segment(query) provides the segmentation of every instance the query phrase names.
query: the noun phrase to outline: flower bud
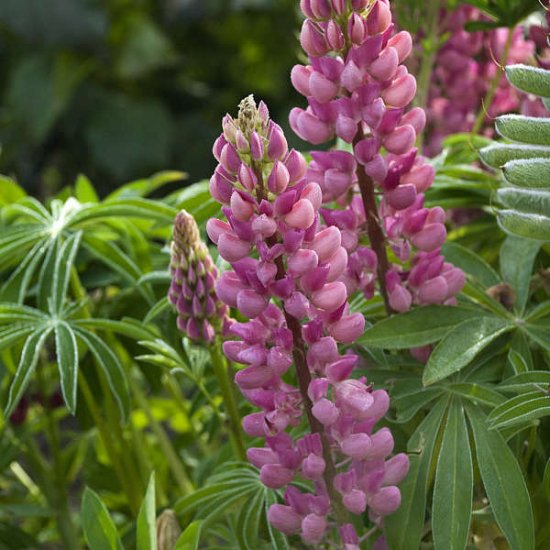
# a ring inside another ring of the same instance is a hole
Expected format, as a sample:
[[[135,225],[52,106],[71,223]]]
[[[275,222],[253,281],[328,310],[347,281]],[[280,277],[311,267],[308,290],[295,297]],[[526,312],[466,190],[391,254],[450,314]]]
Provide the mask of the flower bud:
[[[328,332],[338,341],[345,344],[347,343],[351,343],[364,333],[365,319],[361,313],[353,313],[353,314],[343,317],[331,325]]]
[[[322,539],[326,531],[327,525],[325,517],[315,514],[309,514],[302,520],[301,527],[301,536],[304,541],[309,544],[318,544]]]
[[[285,534],[290,535],[299,532],[301,528],[302,518],[289,506],[278,504],[272,504],[269,509],[267,516],[270,523],[277,529]]]
[[[381,95],[386,104],[395,107],[401,108],[409,104],[416,94],[416,80],[412,75],[408,74],[395,80],[389,87],[382,91]]]
[[[311,226],[315,218],[315,211],[310,201],[306,199],[299,199],[293,206],[290,211],[285,217],[285,221],[289,226],[300,229],[306,229]]]

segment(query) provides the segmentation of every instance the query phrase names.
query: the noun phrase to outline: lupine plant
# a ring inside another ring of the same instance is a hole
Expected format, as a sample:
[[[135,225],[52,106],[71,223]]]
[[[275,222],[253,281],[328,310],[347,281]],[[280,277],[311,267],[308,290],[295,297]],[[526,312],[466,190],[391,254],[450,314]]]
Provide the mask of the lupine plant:
[[[184,186],[184,174],[170,171],[124,185],[101,199],[85,176],[41,203],[10,178],[0,178],[0,391],[3,409],[0,427],[0,548],[51,548],[105,550],[243,549],[454,550],[501,548],[543,550],[550,546],[550,208],[548,196],[548,119],[505,114],[496,120],[494,135],[480,126],[468,134],[447,135],[440,155],[429,159],[419,153],[426,125],[427,84],[453,68],[453,81],[468,82],[459,65],[445,62],[461,35],[506,27],[517,44],[525,44],[515,27],[537,7],[527,1],[475,0],[476,21],[462,20],[474,8],[428,2],[425,22],[402,16],[420,9],[416,0],[392,6],[385,0],[302,0],[299,63],[289,71],[288,80],[301,95],[288,115],[289,126],[302,143],[275,121],[264,102],[245,97],[234,114],[221,117],[221,135],[209,147],[217,164],[210,180]],[[515,64],[505,69],[509,86],[496,81],[504,103],[515,110],[516,90],[549,106],[550,78],[543,68]],[[439,35],[439,18],[448,15],[466,24],[451,35]],[[418,51],[425,54],[416,74]]]

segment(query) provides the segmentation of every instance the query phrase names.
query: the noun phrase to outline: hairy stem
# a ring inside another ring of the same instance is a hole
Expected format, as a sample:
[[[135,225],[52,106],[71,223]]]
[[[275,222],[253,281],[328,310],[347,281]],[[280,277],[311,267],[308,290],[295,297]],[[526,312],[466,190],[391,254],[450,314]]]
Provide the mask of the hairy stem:
[[[504,67],[507,62],[513,38],[514,31],[514,27],[508,28],[508,33],[504,48],[502,57],[499,61],[499,65],[492,80],[488,91],[481,105],[471,132],[473,134],[478,134],[482,127],[491,107],[497,90],[504,71]]]
[[[386,275],[389,269],[389,263],[386,248],[386,242],[378,212],[378,208],[375,196],[374,182],[366,173],[363,166],[357,162],[356,176],[357,174],[358,183],[364,206],[367,224],[367,232],[371,246],[377,257],[377,275],[380,292],[384,302],[387,313],[391,315],[392,311],[388,298],[386,286]],[[357,133],[353,141],[354,147],[364,136],[363,129],[359,126]]]

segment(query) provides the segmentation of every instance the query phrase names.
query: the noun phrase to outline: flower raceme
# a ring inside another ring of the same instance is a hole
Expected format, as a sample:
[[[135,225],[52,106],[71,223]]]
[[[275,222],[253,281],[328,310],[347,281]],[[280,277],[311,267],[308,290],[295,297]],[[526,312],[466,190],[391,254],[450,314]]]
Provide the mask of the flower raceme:
[[[403,63],[412,50],[411,35],[404,31],[395,33],[389,4],[385,1],[302,0],[301,6],[306,18],[301,31],[301,44],[309,58],[309,65],[296,65],[290,74],[294,87],[308,99],[308,109],[294,108],[290,115],[291,128],[303,139],[313,144],[320,144],[336,137],[351,145],[352,151],[314,151],[306,175],[306,182],[320,184],[324,204],[336,202],[339,209],[320,209],[326,224],[342,230],[342,246],[348,254],[348,265],[343,278],[349,293],[360,290],[369,298],[374,294],[374,282],[378,280],[388,311],[406,311],[414,304],[451,304],[465,282],[463,272],[445,261],[439,251],[446,238],[445,214],[442,208],[424,208],[424,193],[433,183],[434,169],[415,149],[414,144],[426,121],[424,111],[418,108],[407,109],[416,92],[416,82]],[[390,245],[395,260],[390,264],[385,243]],[[383,197],[378,205],[376,195]],[[370,246],[363,244],[367,236]]]
[[[400,494],[396,484],[407,474],[408,460],[404,453],[391,458],[394,438],[386,427],[375,432],[374,426],[387,412],[390,400],[384,390],[373,390],[364,378],[351,378],[358,357],[354,353],[339,351],[339,344],[350,344],[364,331],[364,316],[349,311],[347,286],[342,280],[349,265],[344,233],[337,225],[322,225],[320,213],[324,193],[318,182],[306,180],[307,165],[301,154],[288,148],[282,129],[270,119],[265,104],[256,105],[250,96],[241,103],[238,118],[224,117],[223,132],[212,149],[219,163],[210,182],[211,195],[221,203],[226,220],[212,219],[207,223],[207,233],[231,268],[223,273],[215,286],[218,297],[250,320],[233,323],[227,331],[236,338],[225,342],[224,353],[233,361],[246,366],[236,374],[236,381],[244,396],[259,410],[242,419],[246,434],[265,439],[266,447],[248,449],[248,459],[260,469],[260,478],[267,487],[285,490],[285,504],[275,504],[269,509],[268,520],[286,534],[299,534],[306,543],[317,545],[338,535],[347,549],[358,548],[358,537],[351,523],[350,514],[362,514],[368,509],[371,520],[378,523],[400,505]],[[298,425],[307,417],[308,433],[294,440],[287,430]],[[313,491],[307,493],[290,484],[296,477],[308,481]]]
[[[218,274],[207,248],[200,238],[199,229],[193,217],[183,209],[177,216],[174,224],[173,239],[171,245],[171,259],[170,270],[172,279],[168,294],[169,299],[178,314],[177,322],[178,328],[192,340],[196,341],[211,342],[227,321],[228,307],[217,298],[214,287]]]

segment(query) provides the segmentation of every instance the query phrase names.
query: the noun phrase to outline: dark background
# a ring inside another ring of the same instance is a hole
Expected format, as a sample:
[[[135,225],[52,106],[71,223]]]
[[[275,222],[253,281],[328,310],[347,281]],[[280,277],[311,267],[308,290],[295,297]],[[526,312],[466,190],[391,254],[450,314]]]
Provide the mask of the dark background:
[[[36,196],[44,197],[73,182],[78,173],[87,174],[102,195],[123,183],[165,169],[187,171],[189,183],[209,176],[215,164],[211,154],[212,143],[219,133],[221,118],[227,111],[235,114],[240,99],[251,92],[268,103],[273,117],[286,127],[289,108],[304,101],[291,87],[288,73],[301,54],[298,39],[300,20],[297,0],[0,0],[0,172],[14,177]]]

